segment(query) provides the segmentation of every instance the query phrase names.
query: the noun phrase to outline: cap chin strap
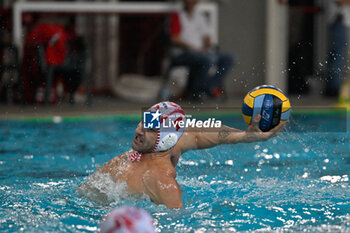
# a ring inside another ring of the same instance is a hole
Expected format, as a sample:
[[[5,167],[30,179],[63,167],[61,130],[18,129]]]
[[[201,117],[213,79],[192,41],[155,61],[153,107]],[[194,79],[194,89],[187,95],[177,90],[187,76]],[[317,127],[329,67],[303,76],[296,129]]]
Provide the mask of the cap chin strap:
[[[142,153],[135,151],[132,153],[130,153],[128,157],[129,157],[130,161],[134,162],[136,161],[140,161],[142,156]]]

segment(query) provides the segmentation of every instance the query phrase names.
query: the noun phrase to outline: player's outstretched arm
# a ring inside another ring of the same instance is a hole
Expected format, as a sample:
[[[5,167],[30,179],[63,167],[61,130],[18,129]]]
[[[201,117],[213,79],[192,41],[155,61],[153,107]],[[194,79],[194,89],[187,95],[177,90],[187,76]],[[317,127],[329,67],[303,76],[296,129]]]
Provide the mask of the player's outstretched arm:
[[[265,132],[261,131],[259,127],[259,122],[262,116],[258,115],[254,120],[252,124],[248,127],[246,131],[243,131],[223,125],[221,128],[210,131],[196,128],[186,130],[180,139],[178,143],[177,147],[179,147],[182,153],[188,150],[201,149],[213,147],[222,144],[228,144],[243,143],[259,141],[265,141],[271,138],[277,136],[281,132],[283,128],[285,123],[281,123],[269,131]]]

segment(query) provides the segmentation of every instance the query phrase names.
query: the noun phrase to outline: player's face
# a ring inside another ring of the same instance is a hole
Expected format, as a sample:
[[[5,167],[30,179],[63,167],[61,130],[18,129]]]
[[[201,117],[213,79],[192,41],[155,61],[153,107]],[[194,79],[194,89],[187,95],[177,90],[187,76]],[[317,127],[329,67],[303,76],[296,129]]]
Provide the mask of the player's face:
[[[156,130],[148,129],[144,129],[143,127],[142,120],[138,125],[135,131],[135,136],[132,142],[132,148],[137,151],[141,153],[147,153],[151,152],[155,145],[157,137],[157,132]]]

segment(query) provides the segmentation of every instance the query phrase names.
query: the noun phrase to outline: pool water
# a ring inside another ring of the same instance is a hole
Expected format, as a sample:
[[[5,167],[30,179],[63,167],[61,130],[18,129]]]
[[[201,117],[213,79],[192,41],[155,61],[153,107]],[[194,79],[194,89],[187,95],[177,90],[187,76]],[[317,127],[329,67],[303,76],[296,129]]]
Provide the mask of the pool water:
[[[218,146],[214,148],[188,152],[183,155],[177,166],[177,180],[183,190],[184,209],[169,210],[162,206],[157,206],[146,198],[136,199],[118,198],[118,186],[114,187],[114,201],[106,205],[91,202],[77,194],[76,189],[97,167],[130,148],[138,120],[113,119],[92,119],[84,121],[65,121],[61,123],[18,121],[0,121],[0,232],[98,232],[101,218],[116,206],[131,205],[143,208],[150,212],[154,219],[155,226],[158,232],[232,232],[236,231],[315,232],[350,232],[350,143],[349,118],[335,115],[313,115],[307,116],[300,114],[293,117],[285,131],[278,137],[266,142]],[[242,129],[246,127],[240,115],[222,117],[226,125]]]

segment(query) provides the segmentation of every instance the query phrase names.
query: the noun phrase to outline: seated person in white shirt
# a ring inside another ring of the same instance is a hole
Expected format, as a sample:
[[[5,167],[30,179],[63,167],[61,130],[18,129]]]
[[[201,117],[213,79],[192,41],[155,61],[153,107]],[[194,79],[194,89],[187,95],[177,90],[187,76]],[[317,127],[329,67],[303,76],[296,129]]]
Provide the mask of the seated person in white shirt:
[[[171,42],[177,47],[176,54],[172,60],[173,65],[178,66],[185,66],[189,67],[190,71],[187,89],[185,92],[185,97],[193,99],[200,99],[202,94],[205,93],[211,97],[219,97],[223,92],[223,79],[232,66],[234,61],[233,56],[215,51],[212,48],[211,40],[208,29],[209,28],[203,15],[198,11],[196,7],[198,0],[183,0],[183,9],[172,16],[171,25]],[[217,71],[214,76],[209,77],[208,72],[212,65],[217,65]]]

